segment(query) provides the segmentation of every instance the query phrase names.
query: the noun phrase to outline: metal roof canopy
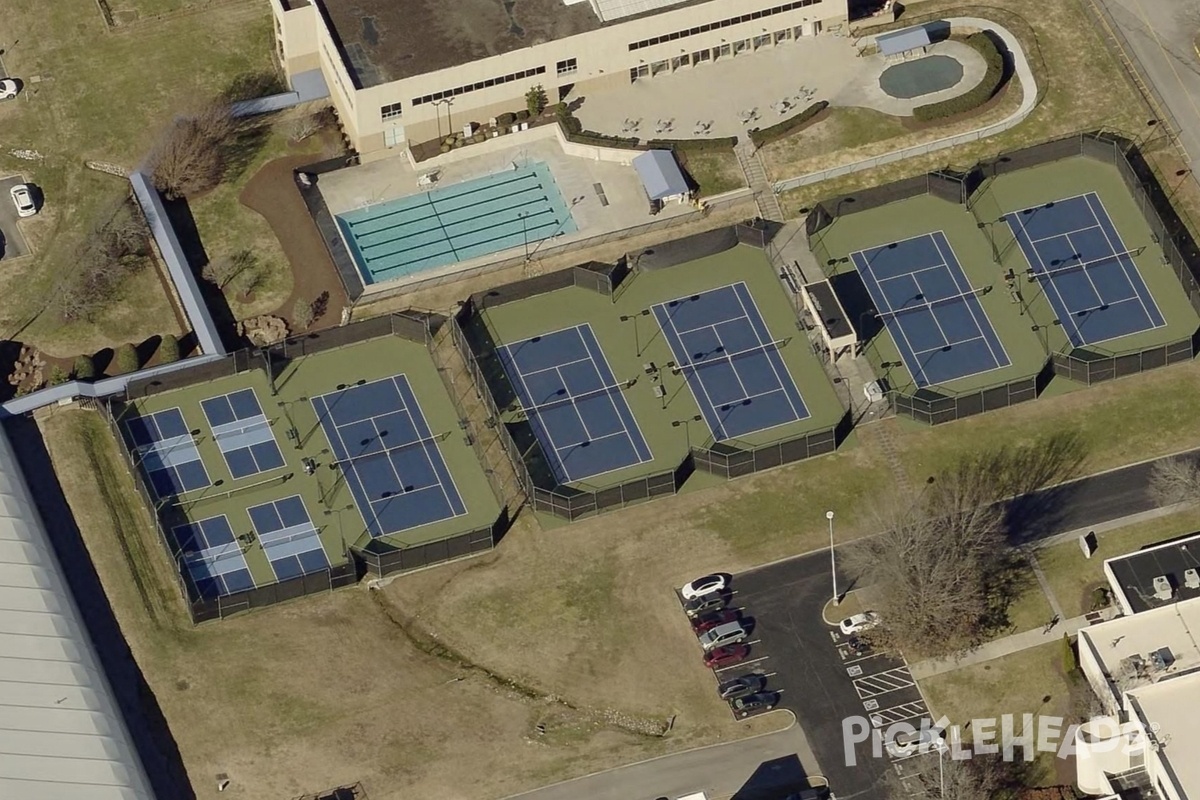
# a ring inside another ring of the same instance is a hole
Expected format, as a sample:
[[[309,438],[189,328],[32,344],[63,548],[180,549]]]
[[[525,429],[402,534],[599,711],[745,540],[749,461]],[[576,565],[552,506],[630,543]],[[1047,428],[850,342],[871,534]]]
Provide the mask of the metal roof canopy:
[[[922,26],[917,26],[883,34],[876,37],[876,43],[881,54],[885,56],[896,55],[930,45],[931,41],[928,30]]]
[[[632,163],[650,199],[657,200],[679,195],[686,195],[689,191],[687,183],[671,151],[665,150],[650,150],[635,157]]]
[[[74,800],[153,800],[145,771],[60,567],[5,431],[0,430],[0,798],[70,798]],[[77,552],[72,557],[87,560],[87,552]]]

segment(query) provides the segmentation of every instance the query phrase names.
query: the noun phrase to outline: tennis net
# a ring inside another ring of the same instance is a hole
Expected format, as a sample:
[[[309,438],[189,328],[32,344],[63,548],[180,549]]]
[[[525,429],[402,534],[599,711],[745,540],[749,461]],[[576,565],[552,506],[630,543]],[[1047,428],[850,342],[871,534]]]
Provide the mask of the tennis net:
[[[571,394],[565,386],[562,391],[568,392],[565,396],[540,404],[528,406],[523,404],[519,411],[528,417],[550,409],[570,405],[576,405],[581,401],[600,396],[618,394],[630,385],[628,381],[587,391],[577,395]]]
[[[333,465],[340,467],[365,459],[381,456],[389,456],[395,452],[413,449],[419,447],[423,448],[430,443],[435,444],[449,437],[450,430],[427,437],[421,438],[382,449],[367,449],[369,444],[363,445],[357,454],[333,461]]]
[[[686,363],[679,366],[678,370],[689,369],[695,370],[713,363],[731,362],[743,357],[763,352],[782,349],[791,339],[785,338],[758,344],[749,348],[731,353],[720,350],[715,350],[700,354],[700,358],[692,358]]]
[[[929,311],[934,308],[952,303],[963,302],[970,298],[977,297],[987,290],[984,288],[936,299],[928,302],[885,311],[876,311],[877,318],[884,320],[893,319],[901,316],[924,311]]]
[[[265,549],[277,547],[302,538],[311,538],[318,541],[317,529],[310,523],[259,533],[258,536],[259,543]]]
[[[1031,269],[1027,273],[1031,279],[1051,279],[1067,274],[1081,271],[1115,262],[1122,262],[1127,260],[1132,264],[1132,259],[1141,254],[1144,248],[1124,251],[1088,261],[1077,261],[1071,264],[1043,270]]]

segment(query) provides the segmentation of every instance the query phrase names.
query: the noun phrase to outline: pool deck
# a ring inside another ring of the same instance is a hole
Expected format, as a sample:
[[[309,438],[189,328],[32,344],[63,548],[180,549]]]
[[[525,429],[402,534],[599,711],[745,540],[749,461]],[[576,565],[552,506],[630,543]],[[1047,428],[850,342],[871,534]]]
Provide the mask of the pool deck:
[[[518,146],[483,153],[475,158],[469,156],[436,164],[440,175],[437,186],[445,186],[495,173],[509,167],[514,160],[543,162],[549,166],[565,203],[570,206],[575,198],[584,198],[573,206],[572,215],[578,230],[554,240],[556,244],[591,237],[694,211],[691,205],[670,204],[657,216],[650,216],[649,203],[635,171],[631,166],[568,156],[552,137],[525,141]],[[379,160],[321,175],[318,185],[331,213],[338,215],[359,208],[421,193],[425,189],[417,185],[417,177],[435,168],[415,170],[406,158],[398,156]],[[522,254],[523,245],[418,273],[408,279],[414,281],[462,271]],[[403,280],[373,284],[367,291],[389,289],[401,284]],[[602,204],[596,189],[598,183],[608,204]],[[530,250],[536,248],[538,243],[530,242]]]
[[[877,54],[863,58],[872,68],[860,73],[830,101],[836,106],[861,106],[898,116],[910,116],[915,107],[948,99],[962,94],[981,80],[986,70],[986,65],[979,53],[969,46],[959,41],[948,40],[931,45],[928,49],[928,55],[942,55],[952,57],[963,65],[963,75],[955,85],[946,89],[908,99],[895,98],[887,94],[880,88],[879,79],[882,73],[894,64],[885,62],[884,57]]]

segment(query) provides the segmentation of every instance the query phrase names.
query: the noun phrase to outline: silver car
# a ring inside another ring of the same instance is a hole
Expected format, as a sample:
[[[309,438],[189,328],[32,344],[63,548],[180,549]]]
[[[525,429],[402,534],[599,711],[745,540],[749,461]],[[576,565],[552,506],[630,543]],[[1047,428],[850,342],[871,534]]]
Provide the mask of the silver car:
[[[741,621],[734,621],[720,625],[702,633],[698,638],[703,650],[707,652],[718,647],[740,643],[748,638],[749,632]]]

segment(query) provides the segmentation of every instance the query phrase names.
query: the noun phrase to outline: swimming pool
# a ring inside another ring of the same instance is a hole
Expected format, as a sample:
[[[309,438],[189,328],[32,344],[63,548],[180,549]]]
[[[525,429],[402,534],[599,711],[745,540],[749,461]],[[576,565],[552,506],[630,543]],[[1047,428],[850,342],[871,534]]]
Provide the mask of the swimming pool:
[[[532,162],[497,173],[337,215],[339,227],[366,285],[402,278],[513,247],[536,247],[541,240],[575,231],[577,227],[548,166],[542,162]]]

